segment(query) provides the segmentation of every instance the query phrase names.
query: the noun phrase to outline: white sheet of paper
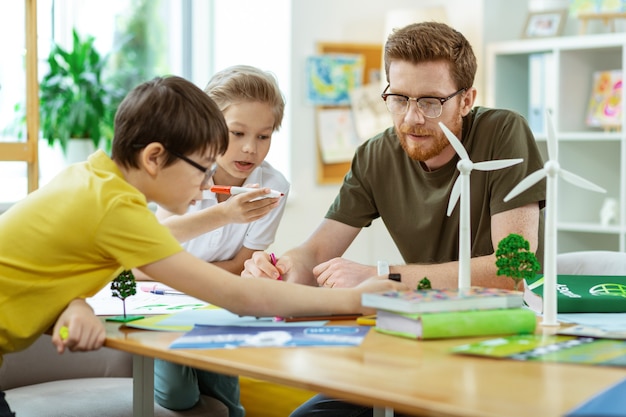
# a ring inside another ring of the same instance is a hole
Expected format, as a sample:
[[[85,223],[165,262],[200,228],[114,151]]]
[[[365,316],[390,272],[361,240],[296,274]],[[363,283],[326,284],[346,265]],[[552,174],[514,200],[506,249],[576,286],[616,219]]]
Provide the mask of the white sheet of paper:
[[[562,314],[557,314],[557,320],[563,322],[572,323],[599,328],[608,331],[626,331],[626,313],[564,313]]]
[[[137,293],[131,296],[126,299],[126,315],[149,315],[170,314],[186,310],[190,310],[200,308],[208,305],[208,303],[193,297],[186,295],[159,295],[144,291],[140,289],[143,285],[154,285],[154,283],[139,282]],[[122,300],[113,296],[110,288],[110,284],[108,284],[94,296],[86,299],[87,303],[93,308],[96,315],[122,315],[124,310]],[[157,284],[159,288],[169,288],[161,284]]]

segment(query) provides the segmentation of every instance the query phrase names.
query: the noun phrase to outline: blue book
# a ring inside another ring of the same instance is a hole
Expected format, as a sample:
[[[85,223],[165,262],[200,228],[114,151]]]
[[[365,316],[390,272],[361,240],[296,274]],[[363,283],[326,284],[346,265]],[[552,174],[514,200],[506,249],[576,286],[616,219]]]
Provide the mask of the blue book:
[[[567,413],[564,417],[626,417],[626,378],[618,383],[599,393]]]
[[[226,326],[200,325],[196,324],[193,329],[174,341],[169,347],[173,349],[227,349],[249,347],[295,347],[328,346],[356,346],[360,345],[370,328],[366,326],[287,326],[283,325],[259,327],[255,326]]]

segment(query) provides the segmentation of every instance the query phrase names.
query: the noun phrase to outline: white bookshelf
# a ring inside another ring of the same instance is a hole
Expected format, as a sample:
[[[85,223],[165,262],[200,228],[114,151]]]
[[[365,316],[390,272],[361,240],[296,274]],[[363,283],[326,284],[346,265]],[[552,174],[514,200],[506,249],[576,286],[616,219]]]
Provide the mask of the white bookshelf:
[[[559,141],[559,161],[562,167],[607,189],[607,194],[603,195],[575,187],[559,179],[557,224],[558,230],[558,253],[582,250],[603,250],[626,251],[626,128],[626,112],[622,110],[621,124],[622,130],[606,132],[601,129],[587,126],[585,121],[594,71],[626,69],[626,34],[622,33],[523,40],[495,43],[487,45],[486,92],[486,104],[491,107],[512,109],[528,119],[538,112],[531,112],[531,101],[536,109],[537,91],[541,93],[541,110],[549,108],[552,112]],[[606,197],[617,199],[619,205],[617,220],[604,227],[600,221],[600,210]],[[537,54],[550,54],[552,63],[545,68],[539,78],[534,70],[531,74],[530,59]],[[545,132],[540,127],[533,130],[540,148],[546,158]],[[626,102],[624,92],[622,88],[622,109]]]

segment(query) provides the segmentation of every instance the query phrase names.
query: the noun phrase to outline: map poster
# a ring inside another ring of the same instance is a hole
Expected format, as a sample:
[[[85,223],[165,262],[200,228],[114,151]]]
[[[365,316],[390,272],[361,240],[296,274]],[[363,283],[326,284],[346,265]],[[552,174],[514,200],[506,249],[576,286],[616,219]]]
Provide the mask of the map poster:
[[[307,84],[307,99],[310,104],[326,106],[341,106],[350,105],[350,96],[349,94],[351,90],[362,85],[365,61],[362,55],[358,54],[324,54],[308,57],[306,66]]]

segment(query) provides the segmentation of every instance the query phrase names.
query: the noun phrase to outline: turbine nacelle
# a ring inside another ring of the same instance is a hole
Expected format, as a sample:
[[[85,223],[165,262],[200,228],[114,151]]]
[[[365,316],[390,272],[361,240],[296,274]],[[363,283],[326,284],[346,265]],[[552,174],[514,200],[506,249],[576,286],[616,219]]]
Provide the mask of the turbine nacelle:
[[[554,160],[549,160],[545,163],[544,168],[544,170],[547,176],[554,176],[558,174],[559,173],[561,168],[559,162]]]
[[[461,174],[468,174],[473,170],[474,166],[473,162],[467,159],[461,159],[457,164],[457,168]]]

